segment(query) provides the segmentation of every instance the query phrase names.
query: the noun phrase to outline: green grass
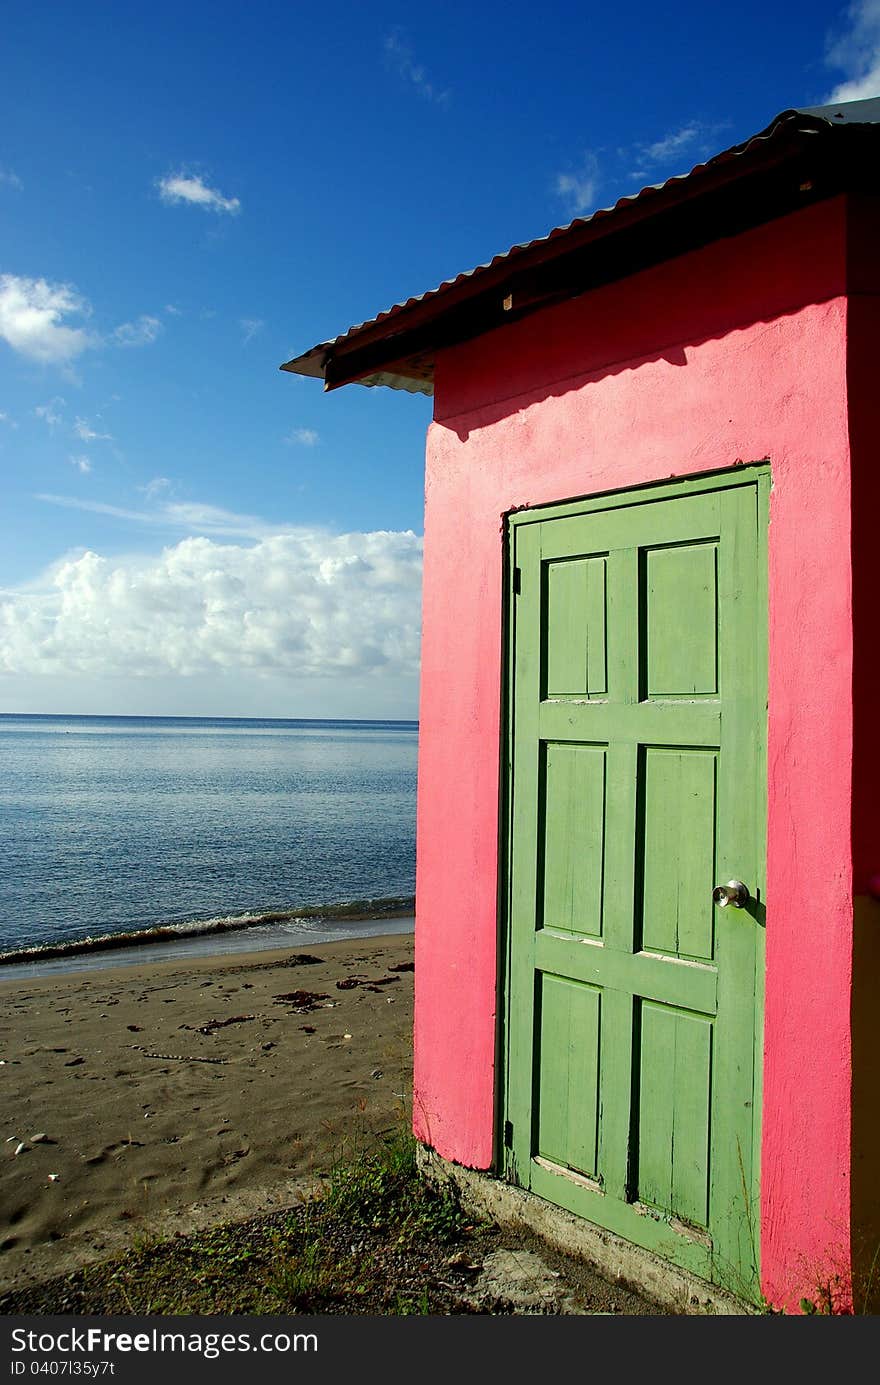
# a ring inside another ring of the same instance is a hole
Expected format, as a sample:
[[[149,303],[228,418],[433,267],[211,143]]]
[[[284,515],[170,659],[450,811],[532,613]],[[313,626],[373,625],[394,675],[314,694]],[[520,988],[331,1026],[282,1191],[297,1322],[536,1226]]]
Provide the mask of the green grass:
[[[340,1161],[334,1169],[324,1196],[327,1208],[351,1227],[366,1233],[389,1237],[402,1247],[426,1238],[446,1245],[459,1237],[465,1224],[458,1200],[451,1190],[438,1190],[421,1181],[416,1165],[416,1142],[412,1136],[404,1132],[396,1135],[378,1150],[362,1153],[353,1160]]]

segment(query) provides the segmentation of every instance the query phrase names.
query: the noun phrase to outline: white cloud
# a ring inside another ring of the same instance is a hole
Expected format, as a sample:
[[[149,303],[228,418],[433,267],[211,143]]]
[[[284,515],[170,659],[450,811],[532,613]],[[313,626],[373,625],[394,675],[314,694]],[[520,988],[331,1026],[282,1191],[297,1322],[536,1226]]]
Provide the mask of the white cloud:
[[[0,184],[4,184],[13,187],[18,190],[22,189],[23,185],[21,180],[14,171],[0,167]]]
[[[18,427],[17,422],[10,417],[6,412],[0,410],[0,423],[14,429]]]
[[[240,199],[226,197],[217,190],[207,186],[200,176],[188,174],[181,172],[160,179],[158,186],[161,200],[171,205],[186,204],[200,207],[206,210],[231,214],[237,214],[241,209]]]
[[[641,151],[647,159],[655,163],[662,163],[667,161],[695,143],[700,137],[703,132],[701,125],[695,121],[677,130],[669,133],[661,139],[647,146],[641,146]]]
[[[96,339],[81,326],[70,327],[64,320],[68,318],[87,317],[91,310],[88,302],[69,285],[51,283],[46,280],[3,274],[0,278],[0,336],[16,351],[30,359],[44,363],[67,364],[88,348],[96,344]]]
[[[243,340],[243,344],[248,344],[252,338],[260,332],[265,324],[263,320],[252,318],[240,319],[240,325],[244,333]]]
[[[169,502],[163,506],[161,512],[164,522],[192,533],[227,535],[233,537],[263,537],[278,531],[278,526],[270,526],[264,521],[254,516],[236,514],[219,507],[197,502]]]
[[[247,674],[311,679],[352,675],[410,677],[418,670],[422,541],[410,531],[332,534],[303,529],[269,536],[249,546],[218,543],[206,537],[187,538],[155,556],[110,560],[90,551],[60,562],[38,588],[8,593],[0,603],[0,674],[150,678],[158,675]]]
[[[599,164],[596,155],[591,152],[585,152],[580,169],[572,172],[557,175],[555,187],[557,194],[565,200],[574,214],[580,215],[594,206],[599,185]]]
[[[147,496],[148,499],[154,499],[161,495],[169,493],[173,488],[173,484],[169,478],[163,477],[155,477],[146,484],[138,489]]]
[[[182,310],[175,305],[170,303],[165,305],[165,309],[164,310],[168,315],[178,317],[182,315]]]
[[[193,534],[259,539],[292,531],[277,525],[273,526],[255,516],[235,514],[219,507],[197,502],[167,502],[152,510],[134,510],[105,503],[49,493],[37,493],[34,499],[65,508],[89,511],[145,526],[169,530],[178,530]],[[158,478],[142,490],[152,499],[170,489],[171,483],[159,485],[168,478]]]
[[[61,397],[55,396],[47,404],[34,407],[34,414],[45,422],[51,431],[63,423],[63,417],[59,411],[65,404],[65,400]]]
[[[451,95],[448,90],[438,88],[428,77],[425,69],[415,58],[412,49],[404,36],[404,31],[397,25],[385,38],[384,45],[387,60],[403,80],[411,84],[424,99],[440,105],[447,105]]]
[[[828,103],[862,99],[880,96],[880,0],[858,0],[846,8],[846,28],[829,39],[826,49],[826,61],[829,66],[841,70],[846,78],[834,88],[825,99]]]
[[[295,428],[282,440],[289,444],[310,447],[316,445],[319,441],[319,435],[316,430],[308,428]]]
[[[82,441],[87,442],[98,440],[112,440],[112,436],[108,433],[102,433],[97,431],[89,424],[88,420],[77,417],[73,425],[73,430]]]
[[[92,468],[91,462],[87,456],[80,454],[78,455],[70,455],[68,458],[69,463],[77,469],[82,474],[87,474],[91,472]]]
[[[112,335],[112,340],[116,345],[124,347],[138,347],[151,344],[156,340],[162,330],[162,324],[157,318],[147,315],[141,315],[136,321],[122,324],[115,329]]]
[[[130,521],[146,523],[154,522],[154,516],[95,501],[84,501],[74,497],[63,496],[47,493],[38,493],[33,497],[42,502],[56,505],[63,508],[78,509],[101,514]]]
[[[107,338],[78,326],[70,326],[65,319],[90,317],[92,311],[90,303],[72,285],[51,283],[47,280],[5,274],[0,276],[0,337],[24,357],[44,363],[70,367],[70,363],[86,349],[93,349],[108,343],[119,346],[139,346],[153,343],[162,329],[158,318],[144,314],[137,321],[121,324]]]

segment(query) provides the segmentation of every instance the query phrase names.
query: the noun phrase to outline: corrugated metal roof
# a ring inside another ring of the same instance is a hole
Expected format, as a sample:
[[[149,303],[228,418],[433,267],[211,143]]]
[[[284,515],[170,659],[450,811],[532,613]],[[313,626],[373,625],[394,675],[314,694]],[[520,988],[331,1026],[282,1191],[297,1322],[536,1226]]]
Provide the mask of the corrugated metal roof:
[[[372,319],[352,326],[335,338],[320,343],[282,365],[281,369],[307,376],[326,379],[326,366],[338,351],[369,335],[370,341],[395,336],[413,311],[466,285],[470,291],[477,292],[481,279],[501,267],[514,266],[528,255],[612,218],[622,219],[624,213],[653,199],[663,200],[684,184],[697,184],[705,174],[735,160],[746,160],[786,134],[807,134],[842,126],[867,126],[880,124],[880,97],[808,108],[790,108],[780,113],[763,131],[699,164],[687,172],[618,199],[614,204],[555,228],[542,237],[516,245],[479,266],[458,275],[421,294],[398,302]],[[361,374],[356,382],[367,385],[383,385],[412,392],[432,393],[433,360],[427,355],[422,361],[412,355],[405,360],[406,373],[392,368]]]

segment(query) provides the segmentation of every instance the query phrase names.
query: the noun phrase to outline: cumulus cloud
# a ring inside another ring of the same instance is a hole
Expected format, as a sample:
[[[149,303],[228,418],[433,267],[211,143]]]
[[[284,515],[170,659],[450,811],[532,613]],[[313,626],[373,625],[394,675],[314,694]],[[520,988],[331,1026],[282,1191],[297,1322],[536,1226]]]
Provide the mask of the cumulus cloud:
[[[857,0],[847,7],[845,28],[829,39],[826,49],[826,60],[829,66],[843,72],[846,78],[825,97],[827,102],[840,102],[880,96],[880,0]]]
[[[429,78],[423,65],[416,60],[412,49],[405,37],[403,30],[398,25],[387,34],[384,43],[386,59],[402,79],[409,84],[426,100],[441,105],[448,104],[450,96],[449,90],[439,88]]]
[[[249,546],[220,543],[206,537],[188,537],[157,556],[111,560],[91,551],[60,562],[39,589],[6,593],[0,604],[0,673],[145,677],[240,672],[308,678],[337,677],[341,674],[411,676],[418,670],[422,541],[410,531],[342,534],[303,529],[269,536]]]
[[[67,364],[95,343],[95,339],[83,326],[69,326],[67,319],[87,317],[91,310],[87,301],[70,285],[50,283],[46,280],[3,274],[0,278],[0,336],[12,349],[33,360],[44,363]]]
[[[80,454],[78,455],[70,455],[68,461],[82,474],[87,474],[91,472],[92,466],[89,458],[84,455]]]
[[[186,204],[200,207],[205,210],[221,213],[236,214],[240,211],[241,205],[239,198],[225,196],[216,189],[209,187],[200,176],[179,172],[167,176],[159,181],[158,186],[161,200],[169,205]]]
[[[319,435],[317,431],[313,429],[302,427],[304,428],[295,428],[282,440],[289,444],[310,447],[315,446],[319,441]]]
[[[591,152],[585,152],[579,170],[557,174],[555,189],[558,195],[567,202],[571,211],[576,215],[580,215],[594,206],[599,185],[599,164],[597,156]]]
[[[162,324],[157,318],[147,315],[141,315],[136,321],[122,324],[117,327],[112,334],[112,338],[115,344],[122,347],[138,347],[151,344],[156,340],[162,330]]]
[[[119,346],[141,346],[153,343],[162,329],[159,319],[145,314],[136,321],[121,324],[107,336],[70,323],[70,319],[87,318],[92,314],[91,303],[71,285],[3,273],[0,277],[0,338],[21,355],[44,364],[55,364],[69,368],[73,360],[85,351],[109,344]]]

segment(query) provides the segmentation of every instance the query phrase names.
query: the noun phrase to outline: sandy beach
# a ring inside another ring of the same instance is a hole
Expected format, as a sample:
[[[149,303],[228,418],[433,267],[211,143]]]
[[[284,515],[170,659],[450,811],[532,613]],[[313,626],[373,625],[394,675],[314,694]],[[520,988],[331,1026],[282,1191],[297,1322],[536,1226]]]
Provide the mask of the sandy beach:
[[[0,1210],[0,1289],[36,1281],[121,1250],[136,1237],[187,1232],[221,1220],[245,1218],[303,1195],[340,1154],[400,1123],[410,1107],[412,1057],[413,938],[411,934],[365,938],[279,951],[201,957],[0,981],[0,1077],[3,1117]]]

